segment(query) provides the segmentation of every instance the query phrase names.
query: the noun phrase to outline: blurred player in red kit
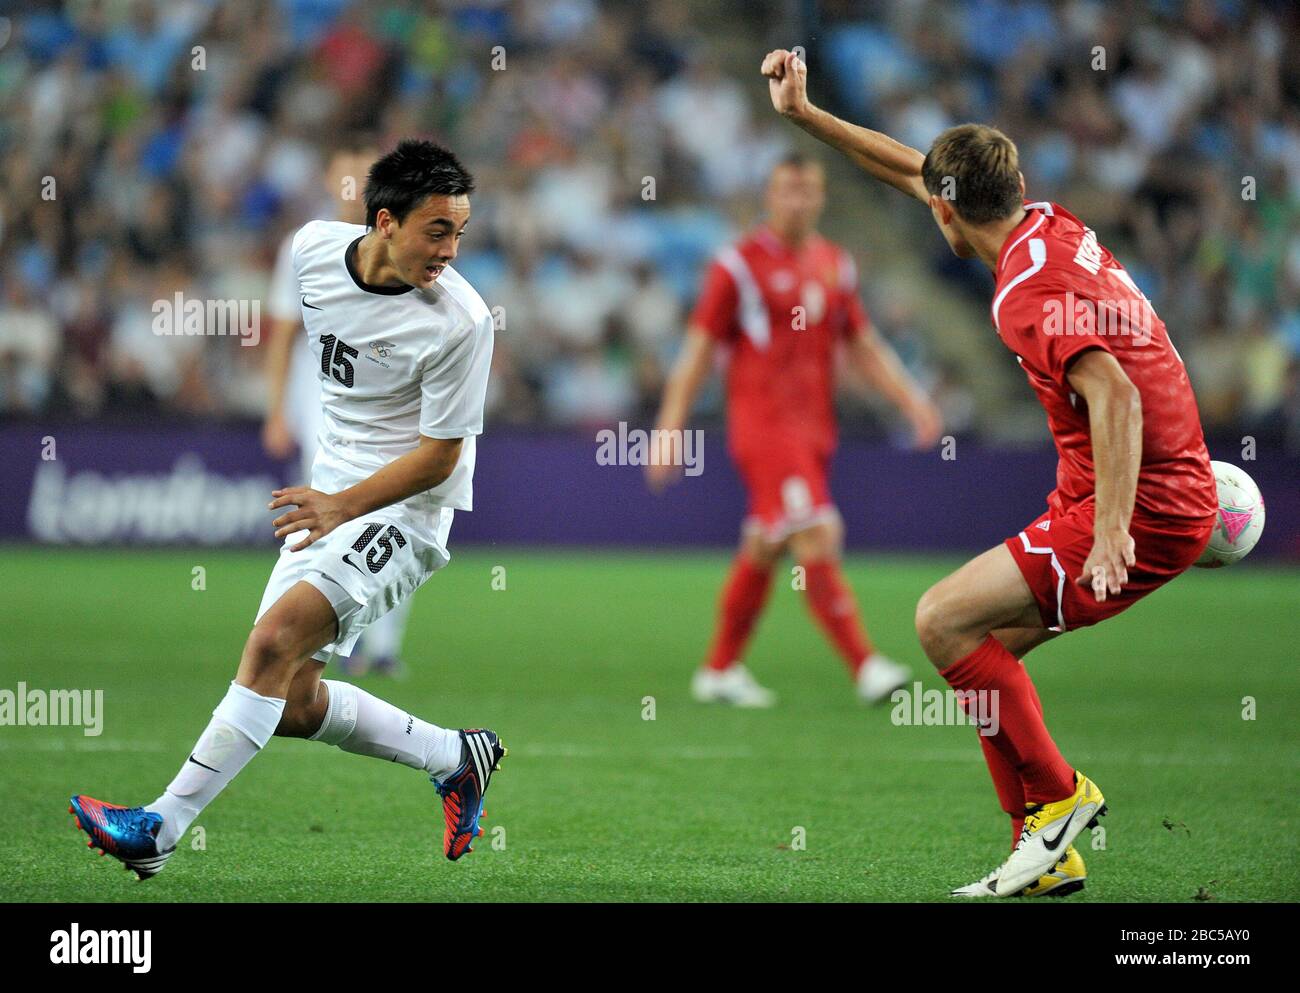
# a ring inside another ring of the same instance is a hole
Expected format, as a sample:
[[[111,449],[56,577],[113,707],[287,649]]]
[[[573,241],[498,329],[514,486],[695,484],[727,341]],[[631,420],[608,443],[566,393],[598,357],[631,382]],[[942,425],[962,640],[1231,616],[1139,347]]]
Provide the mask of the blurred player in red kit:
[[[1046,728],[1041,705],[1021,658],[1032,649],[1065,631],[1097,623],[1123,611],[1194,564],[1208,543],[1218,510],[1217,490],[1189,378],[1162,322],[1120,264],[1079,220],[1056,204],[1026,201],[1016,147],[1003,133],[984,125],[964,124],[941,133],[926,155],[887,136],[837,119],[807,101],[805,64],[790,51],[769,52],[761,66],[776,110],[817,138],[845,153],[868,174],[926,204],[955,255],[983,260],[996,277],[990,319],[1001,341],[1015,356],[1044,408],[1059,456],[1057,484],[1041,517],[932,587],[918,603],[916,625],[922,647],[945,680],[967,703],[992,692],[999,703],[998,727],[982,723],[979,738],[1002,806],[1012,819],[1013,850],[1006,862],[982,879],[952,892],[961,897],[1033,895],[1081,889],[1086,870],[1070,842],[1107,809],[1097,785],[1065,761]]]
[[[769,593],[776,563],[788,548],[800,566],[809,609],[847,665],[863,699],[875,703],[908,680],[911,671],[874,650],[863,627],[855,600],[839,568],[843,528],[828,487],[829,464],[837,441],[833,401],[836,355],[843,348],[857,372],[909,420],[919,448],[936,443],[941,430],[939,413],[872,326],[859,300],[856,268],[850,253],[815,232],[825,204],[825,178],[819,163],[795,154],[775,166],[766,191],[767,222],[721,252],[708,268],[679,358],[666,385],[657,425],[662,440],[685,427],[695,396],[713,367],[716,351],[725,351],[729,448],[750,496],[740,547],[722,594],[718,626],[704,666],[694,676],[692,691],[697,700],[753,707],[772,706],[775,694],[758,684],[740,660]],[[650,486],[659,490],[681,471],[666,454],[648,468]]]

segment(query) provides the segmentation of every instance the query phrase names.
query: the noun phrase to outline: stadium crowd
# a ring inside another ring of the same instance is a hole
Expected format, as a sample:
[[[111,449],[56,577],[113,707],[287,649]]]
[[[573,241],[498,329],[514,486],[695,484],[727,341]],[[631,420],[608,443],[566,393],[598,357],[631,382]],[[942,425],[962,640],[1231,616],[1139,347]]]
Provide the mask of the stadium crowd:
[[[1300,447],[1300,63],[1300,9],[1293,4],[1189,0],[1048,3],[1041,0],[971,0],[958,4],[900,0],[864,4],[833,0],[824,6],[828,38],[821,53],[846,113],[923,150],[946,127],[969,120],[992,122],[1017,141],[1030,197],[1060,202],[1095,229],[1155,305],[1188,364],[1207,431],[1288,432],[1293,450]],[[935,238],[935,266],[963,275],[979,300],[986,300],[991,281],[982,267],[957,262]]]
[[[796,16],[779,3],[704,12],[672,0],[602,3],[591,0],[472,0],[435,5],[415,1],[277,0],[232,4],[201,0],[29,3],[23,16],[0,20],[0,415],[260,417],[265,399],[260,350],[224,336],[158,335],[155,302],[175,299],[262,300],[280,240],[306,219],[331,213],[320,177],[338,137],[368,136],[381,146],[406,133],[444,140],[476,171],[480,189],[460,268],[501,316],[490,415],[499,423],[588,425],[650,418],[705,259],[755,216],[767,170],[795,140],[791,129],[765,111],[753,57],[707,44],[722,17],[760,42],[784,43]],[[1158,306],[1190,366],[1208,428],[1286,432],[1300,448],[1300,27],[1288,5],[1204,2],[1137,4],[848,0],[821,5],[819,98],[922,149],[948,123],[988,119],[1018,139],[1032,195],[1064,202],[1095,227]],[[950,422],[979,430],[979,384],[933,362],[914,318],[921,301],[877,302],[869,274],[863,289],[874,316],[917,375],[943,393]],[[936,253],[933,262],[984,292],[983,274]],[[907,237],[929,221],[916,212],[880,237]]]

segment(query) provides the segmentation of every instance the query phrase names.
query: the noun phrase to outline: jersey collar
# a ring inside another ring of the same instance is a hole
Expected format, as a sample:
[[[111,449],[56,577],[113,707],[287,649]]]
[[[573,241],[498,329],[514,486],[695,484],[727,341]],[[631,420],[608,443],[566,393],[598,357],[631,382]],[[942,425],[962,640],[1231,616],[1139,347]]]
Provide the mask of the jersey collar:
[[[1038,202],[1030,202],[1026,201],[1023,205],[1025,212],[1025,216],[1020,223],[1008,234],[999,253],[994,273],[1000,272],[1005,264],[1006,257],[1014,247],[1020,243],[1029,232],[1028,227],[1036,225],[1043,220],[1044,215],[1051,216],[1053,212],[1050,203],[1044,201]]]
[[[416,288],[408,285],[397,287],[371,285],[363,281],[354,264],[354,257],[359,243],[364,235],[352,241],[345,250],[344,261],[348,273],[357,287],[366,292],[381,295],[400,295]]]

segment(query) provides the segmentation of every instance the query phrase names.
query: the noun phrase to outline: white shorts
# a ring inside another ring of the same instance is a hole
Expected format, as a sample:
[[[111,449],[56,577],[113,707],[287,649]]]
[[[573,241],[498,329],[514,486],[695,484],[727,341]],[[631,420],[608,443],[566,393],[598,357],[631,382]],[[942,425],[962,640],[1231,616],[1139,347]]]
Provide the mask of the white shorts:
[[[313,658],[327,663],[336,655],[350,656],[362,630],[407,598],[435,572],[451,559],[446,547],[454,511],[448,508],[436,508],[432,528],[423,523],[413,527],[411,513],[399,503],[366,515],[341,526],[301,552],[292,552],[288,549],[307,535],[305,530],[286,537],[264,593],[255,624],[273,604],[300,580],[317,587],[333,606],[338,622],[336,639],[314,654]]]

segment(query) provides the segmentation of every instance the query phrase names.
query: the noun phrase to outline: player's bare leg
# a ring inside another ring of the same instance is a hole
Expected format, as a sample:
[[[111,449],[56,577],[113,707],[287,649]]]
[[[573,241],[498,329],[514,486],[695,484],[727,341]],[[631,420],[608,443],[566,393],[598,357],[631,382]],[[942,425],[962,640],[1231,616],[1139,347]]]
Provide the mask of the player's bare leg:
[[[775,541],[769,540],[761,528],[757,526],[748,526],[743,529],[739,546],[740,552],[755,562],[769,569],[773,568],[786,551],[787,541],[781,540]]]
[[[916,626],[922,648],[936,668],[941,671],[978,648],[993,632],[1007,629],[1052,634],[1043,623],[1030,589],[1008,549],[1001,545],[981,554],[930,588],[922,597],[917,607]],[[1030,635],[1016,635],[1017,641]]]
[[[329,601],[316,587],[306,582],[298,582],[287,591],[256,623],[245,645],[234,683],[260,694],[284,700],[300,669],[310,661],[313,654],[333,640],[338,630],[337,618]]]
[[[916,627],[923,649],[951,687],[973,701],[975,693],[996,693],[999,718],[995,732],[979,736],[1002,804],[1014,820],[1019,803],[1025,818],[1010,860],[991,877],[991,890],[1000,896],[1014,895],[1035,883],[1065,855],[1071,841],[1105,806],[1099,790],[1066,763],[1046,729],[1038,696],[1019,656],[1051,637],[1028,585],[1008,548],[1003,544],[980,555],[927,591],[917,606]]]
[[[843,575],[841,564],[844,530],[840,515],[833,510],[815,523],[791,534],[788,540],[790,550],[804,574],[807,607],[832,645],[842,657],[856,683],[861,699],[873,703],[887,699],[894,690],[905,685],[912,671],[874,650],[865,631],[853,593]]]
[[[1009,652],[1017,658],[1022,660],[1028,653],[1038,646],[1059,636],[1060,632],[1038,628],[1021,628],[1011,627],[996,630],[992,632],[993,636],[999,640]]]
[[[325,719],[328,709],[328,692],[322,676],[326,664],[312,658],[302,666],[294,677],[287,691],[285,708],[274,735],[279,737],[309,738],[319,730]]]
[[[742,707],[765,708],[776,704],[775,694],[757,682],[742,661],[744,651],[765,605],[771,586],[774,568],[784,551],[785,542],[768,540],[760,526],[747,526],[742,531],[739,549],[720,597],[718,622],[705,666],[697,670],[692,681],[692,695],[698,702],[720,702]]]

